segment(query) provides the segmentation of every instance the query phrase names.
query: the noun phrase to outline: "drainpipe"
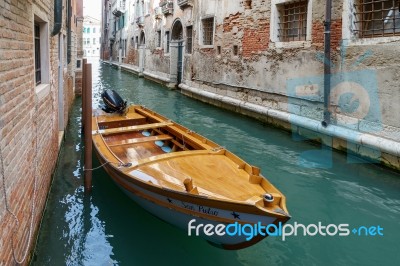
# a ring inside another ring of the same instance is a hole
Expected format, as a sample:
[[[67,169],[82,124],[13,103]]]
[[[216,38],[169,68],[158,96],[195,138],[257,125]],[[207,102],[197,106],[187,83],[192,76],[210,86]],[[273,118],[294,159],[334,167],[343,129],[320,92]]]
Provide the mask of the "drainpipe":
[[[326,16],[324,25],[325,29],[324,36],[325,34],[324,47],[324,103],[324,119],[321,124],[325,127],[329,126],[331,120],[329,108],[331,83],[331,20],[332,4],[332,0],[326,0]]]
[[[60,33],[62,25],[62,0],[54,0],[54,25],[53,30],[51,35],[54,36]]]
[[[70,64],[71,60],[71,21],[72,13],[71,0],[68,0],[67,3],[67,64]]]

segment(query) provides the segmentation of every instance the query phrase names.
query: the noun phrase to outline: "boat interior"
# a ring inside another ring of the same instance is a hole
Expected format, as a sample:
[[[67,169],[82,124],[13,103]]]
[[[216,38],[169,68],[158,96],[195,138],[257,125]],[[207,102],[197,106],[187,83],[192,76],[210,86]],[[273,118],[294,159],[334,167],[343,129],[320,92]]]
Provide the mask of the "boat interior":
[[[235,155],[220,147],[215,143],[160,115],[141,106],[130,106],[127,112],[124,116],[106,114],[101,111],[95,111],[96,125],[93,129],[95,133],[101,135],[109,151],[123,164],[131,163],[136,166],[140,161],[140,166],[133,169],[129,174],[136,177],[159,186],[209,197],[244,201],[262,206],[266,206],[263,196],[267,192],[273,195],[275,199],[275,204],[278,204],[282,196],[280,192],[261,176],[259,168],[251,166]]]

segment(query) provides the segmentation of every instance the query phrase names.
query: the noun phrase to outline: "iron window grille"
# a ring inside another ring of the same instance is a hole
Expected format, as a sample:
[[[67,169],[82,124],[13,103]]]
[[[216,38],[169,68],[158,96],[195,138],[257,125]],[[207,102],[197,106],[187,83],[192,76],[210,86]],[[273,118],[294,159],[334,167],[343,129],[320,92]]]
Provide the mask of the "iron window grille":
[[[280,14],[279,31],[278,29],[279,34],[278,37],[282,42],[299,41],[305,41],[307,33],[307,17],[308,1],[302,1],[298,2],[293,2],[279,5]]]
[[[38,24],[34,24],[35,43],[35,81],[36,85],[42,84],[41,83],[41,63],[40,44],[40,27]]]
[[[357,35],[362,38],[368,38],[388,36],[393,36],[400,35],[400,0],[360,0],[357,6],[356,13],[356,28],[355,32],[359,34]]]
[[[203,38],[203,45],[213,45],[213,36],[214,22],[214,18],[212,17],[210,18],[206,18],[202,20]]]
[[[189,54],[193,53],[192,52],[193,31],[192,26],[188,26],[186,29],[186,52]]]

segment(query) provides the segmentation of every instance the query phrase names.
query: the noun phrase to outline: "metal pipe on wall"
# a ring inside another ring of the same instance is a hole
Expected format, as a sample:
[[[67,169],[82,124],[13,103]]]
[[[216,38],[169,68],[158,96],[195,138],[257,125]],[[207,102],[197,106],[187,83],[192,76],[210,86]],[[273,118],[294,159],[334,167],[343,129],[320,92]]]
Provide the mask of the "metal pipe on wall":
[[[54,26],[51,35],[54,36],[60,33],[62,25],[62,0],[54,0]]]
[[[71,61],[71,23],[72,11],[71,0],[67,0],[67,63],[68,65]]]
[[[324,26],[325,26],[324,37],[325,35],[324,44],[324,119],[321,124],[326,127],[330,124],[331,116],[329,109],[330,96],[331,82],[331,22],[332,4],[332,0],[326,0],[326,16]]]

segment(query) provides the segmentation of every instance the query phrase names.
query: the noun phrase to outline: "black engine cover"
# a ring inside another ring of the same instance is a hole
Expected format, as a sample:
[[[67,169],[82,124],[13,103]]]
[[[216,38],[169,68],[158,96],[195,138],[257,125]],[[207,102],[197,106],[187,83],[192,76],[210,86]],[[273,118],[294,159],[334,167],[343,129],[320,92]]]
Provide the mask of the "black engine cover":
[[[104,104],[104,106],[102,106],[102,110],[108,113],[117,113],[115,112],[122,114],[125,112],[127,106],[127,102],[123,100],[119,94],[113,90],[108,89],[102,93],[101,96],[103,100]]]

